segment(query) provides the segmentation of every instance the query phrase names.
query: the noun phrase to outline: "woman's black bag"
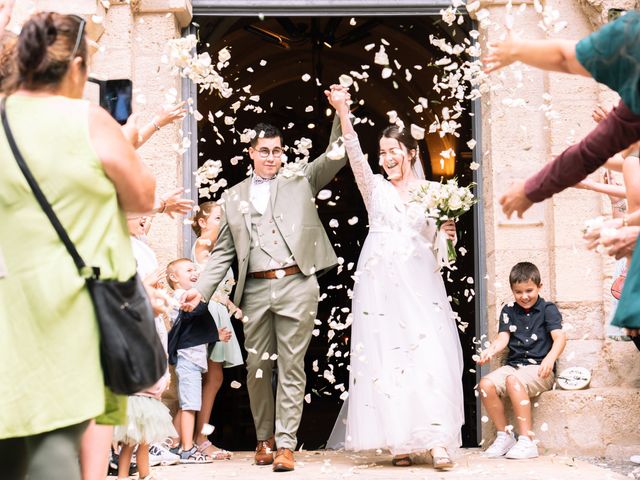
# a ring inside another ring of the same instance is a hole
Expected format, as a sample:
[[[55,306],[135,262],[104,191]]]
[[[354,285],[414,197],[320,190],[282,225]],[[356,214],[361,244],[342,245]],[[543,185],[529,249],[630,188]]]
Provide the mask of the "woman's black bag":
[[[25,162],[18,148],[8,123],[5,96],[0,103],[0,114],[5,134],[16,160],[35,196],[73,260],[80,274],[86,281],[93,303],[100,331],[100,356],[105,383],[114,393],[132,395],[153,385],[165,374],[167,366],[166,354],[156,330],[154,316],[146,291],[137,275],[124,282],[113,280],[100,279],[100,269],[96,267],[88,267],[74,246]]]

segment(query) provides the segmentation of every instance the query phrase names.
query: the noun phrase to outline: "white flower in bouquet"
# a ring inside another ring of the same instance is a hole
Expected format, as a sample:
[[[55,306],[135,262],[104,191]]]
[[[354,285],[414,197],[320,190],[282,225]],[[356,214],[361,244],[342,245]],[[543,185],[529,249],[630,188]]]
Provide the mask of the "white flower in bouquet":
[[[434,220],[438,229],[448,220],[457,220],[461,215],[470,210],[477,201],[471,189],[474,185],[473,183],[466,187],[460,187],[456,178],[452,178],[445,183],[426,182],[413,189],[411,193],[411,202],[418,203],[423,209],[425,216]],[[450,262],[455,262],[457,255],[452,241],[447,239],[447,257]]]

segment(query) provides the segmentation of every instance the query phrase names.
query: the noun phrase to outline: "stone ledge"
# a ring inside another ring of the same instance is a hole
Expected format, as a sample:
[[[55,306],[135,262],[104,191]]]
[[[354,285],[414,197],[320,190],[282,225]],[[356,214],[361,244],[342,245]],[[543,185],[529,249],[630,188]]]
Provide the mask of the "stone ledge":
[[[606,456],[619,459],[627,459],[630,450],[640,452],[640,430],[637,425],[640,414],[640,388],[628,388],[606,387],[574,391],[555,390],[547,392],[531,400],[533,408],[533,429],[540,441],[540,452],[563,454],[574,456],[581,455]],[[507,409],[510,420],[515,421],[510,405]]]

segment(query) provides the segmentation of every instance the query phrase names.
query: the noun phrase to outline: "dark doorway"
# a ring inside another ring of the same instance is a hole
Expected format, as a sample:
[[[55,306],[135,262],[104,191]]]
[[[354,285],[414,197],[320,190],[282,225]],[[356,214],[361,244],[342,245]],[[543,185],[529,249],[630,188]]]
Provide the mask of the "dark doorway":
[[[411,123],[427,127],[446,105],[432,89],[434,75],[440,72],[432,63],[441,56],[429,42],[430,34],[457,44],[470,23],[448,28],[437,16],[414,17],[291,17],[259,19],[254,17],[195,17],[202,51],[208,51],[214,60],[222,47],[230,47],[231,63],[222,73],[236,93],[228,100],[207,92],[198,94],[198,110],[205,117],[197,125],[199,164],[209,159],[223,161],[223,176],[231,186],[245,179],[250,163],[239,134],[263,120],[284,128],[285,143],[290,147],[303,136],[312,140],[311,160],[327,147],[331,121],[323,91],[342,74],[368,73],[368,81],[358,80],[358,89],[352,88],[352,98],[361,104],[355,114],[364,121],[356,126],[364,150],[376,159],[378,133],[388,122],[387,112],[395,110],[408,127]],[[310,403],[306,403],[298,438],[306,450],[324,447],[341,405],[339,385],[348,385],[348,366],[349,329],[336,331],[327,326],[333,321],[344,323],[351,303],[349,295],[360,248],[367,232],[367,215],[350,169],[346,166],[326,189],[331,190],[331,197],[317,201],[320,216],[343,264],[320,279],[323,296],[319,309],[317,330],[306,357],[307,387]],[[473,389],[476,377],[471,357],[474,351],[476,303],[471,292],[476,261],[474,247],[474,218],[470,212],[459,222],[460,245],[468,253],[458,259],[456,271],[445,273],[445,282],[455,310],[468,325],[461,338],[465,359],[464,383],[466,424],[463,428],[463,442],[466,447],[477,446],[477,404]],[[255,436],[245,384],[245,369],[239,367],[225,371],[225,383],[216,401],[212,421],[217,428],[211,439],[219,446],[232,450],[249,450],[255,446]],[[464,186],[474,180],[467,143],[472,137],[471,102],[457,121],[462,123],[461,136],[442,145],[438,136],[428,136],[421,146],[427,178],[438,180],[431,167],[431,159],[450,146],[457,154],[454,174]],[[382,79],[381,66],[374,63],[374,54],[383,44],[390,58],[398,63],[391,78]],[[336,380],[334,384],[328,382],[322,373],[332,367]],[[428,99],[428,107],[419,112],[420,96]],[[243,385],[238,389],[229,388],[234,379]],[[224,116],[235,118],[233,124],[224,123]],[[242,325],[238,323],[235,331],[242,338]],[[209,111],[213,114],[214,124],[207,121]],[[242,160],[230,162],[240,155]],[[378,169],[375,159],[371,167]],[[296,156],[290,151],[290,161]],[[373,43],[374,49],[364,48]]]

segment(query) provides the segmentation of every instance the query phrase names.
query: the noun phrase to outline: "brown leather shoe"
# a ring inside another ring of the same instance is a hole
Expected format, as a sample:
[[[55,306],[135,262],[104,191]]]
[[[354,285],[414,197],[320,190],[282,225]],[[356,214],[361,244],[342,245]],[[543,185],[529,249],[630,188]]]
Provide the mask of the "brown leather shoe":
[[[294,455],[292,450],[285,448],[278,448],[273,465],[273,472],[280,472],[293,471],[295,463],[294,459]]]
[[[274,460],[274,456],[273,452],[275,447],[275,441],[273,436],[268,439],[259,441],[257,443],[255,454],[255,461],[256,465],[268,465],[272,464]]]

